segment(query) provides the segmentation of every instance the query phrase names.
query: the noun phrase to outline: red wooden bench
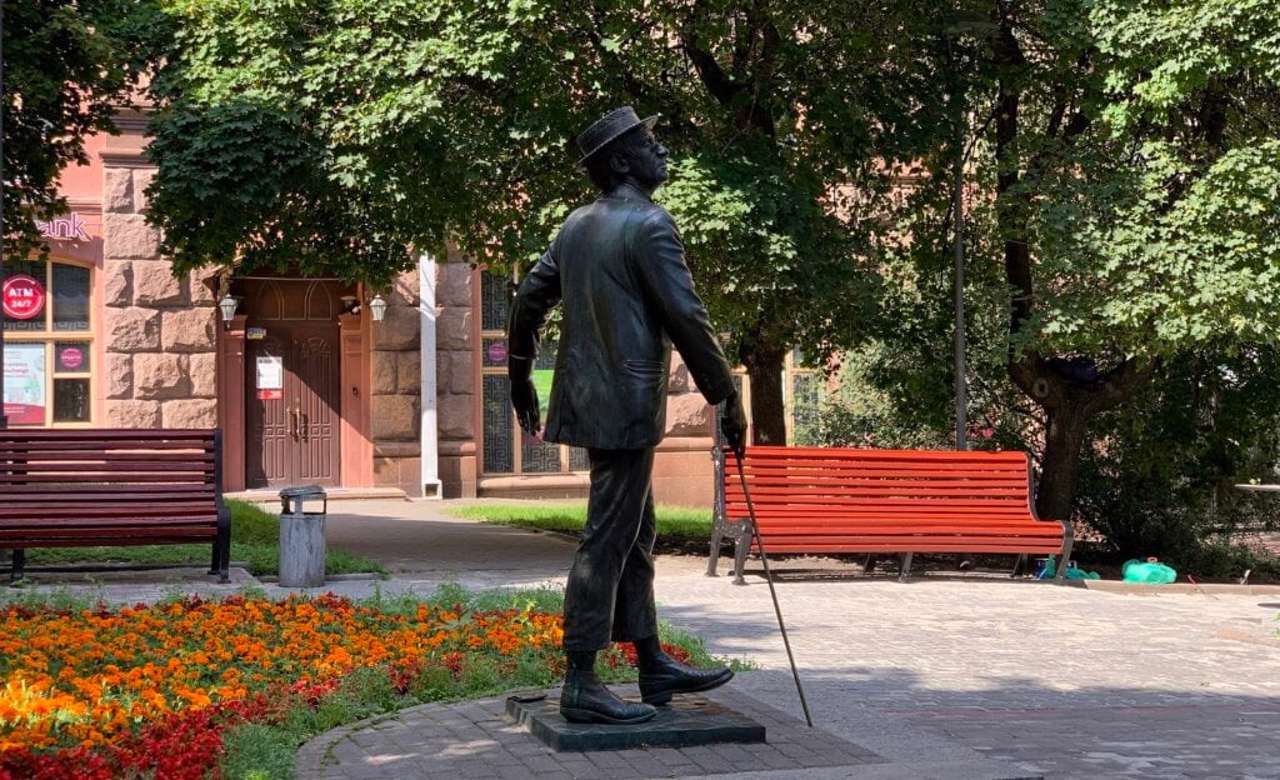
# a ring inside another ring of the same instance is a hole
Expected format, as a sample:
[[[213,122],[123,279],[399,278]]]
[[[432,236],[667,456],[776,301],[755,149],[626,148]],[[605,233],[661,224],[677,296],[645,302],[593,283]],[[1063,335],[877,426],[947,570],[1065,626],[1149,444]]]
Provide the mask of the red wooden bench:
[[[1037,519],[1033,505],[1033,483],[1028,456],[1022,452],[924,451],[761,446],[747,448],[743,466],[765,548],[771,553],[905,553],[900,576],[907,577],[912,553],[991,553],[1060,555],[1056,576],[1061,582],[1073,544],[1070,523]],[[747,508],[734,454],[727,449],[718,460],[717,515],[708,573],[714,576],[722,538],[734,537],[736,582],[743,583],[743,568],[749,549],[758,547],[751,538]]]
[[[13,549],[13,579],[22,578],[26,549],[43,547],[110,546],[209,541],[212,545],[211,572],[227,582],[230,551],[230,514],[223,501],[221,478],[222,459],[221,432],[216,430],[15,429],[0,430],[0,549]]]

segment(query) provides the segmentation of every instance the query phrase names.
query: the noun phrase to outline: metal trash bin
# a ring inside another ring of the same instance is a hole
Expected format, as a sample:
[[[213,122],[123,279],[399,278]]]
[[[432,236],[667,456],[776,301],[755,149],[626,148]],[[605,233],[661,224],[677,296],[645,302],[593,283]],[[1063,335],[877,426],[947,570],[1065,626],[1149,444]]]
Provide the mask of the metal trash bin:
[[[279,537],[279,571],[278,584],[284,587],[321,587],[324,583],[326,550],[325,535],[325,525],[327,513],[327,495],[324,489],[317,485],[281,489],[279,494],[282,502]],[[320,511],[306,511],[306,502],[322,501]]]

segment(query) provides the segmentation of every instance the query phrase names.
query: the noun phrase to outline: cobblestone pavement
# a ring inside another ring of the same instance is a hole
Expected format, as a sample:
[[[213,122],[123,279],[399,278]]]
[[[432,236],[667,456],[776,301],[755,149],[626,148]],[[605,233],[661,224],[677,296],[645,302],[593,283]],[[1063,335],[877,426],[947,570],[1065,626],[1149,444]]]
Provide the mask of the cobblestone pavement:
[[[501,697],[454,705],[424,705],[395,716],[336,730],[308,743],[299,753],[296,769],[298,776],[341,780],[391,778],[455,779],[468,777],[552,780],[714,776],[761,769],[798,776],[817,767],[852,778],[867,769],[882,773],[888,761],[866,749],[821,730],[810,730],[793,718],[733,690],[712,695],[717,701],[752,717],[767,728],[768,743],[588,752],[553,752],[504,717]],[[636,686],[618,686],[621,695],[638,697]],[[987,761],[984,770],[995,765]]]
[[[757,762],[761,777],[874,777],[898,767],[951,766],[959,776],[1001,776],[980,769],[984,760],[1055,778],[1132,777],[1280,777],[1280,639],[1275,638],[1280,595],[1273,592],[1124,594],[1007,580],[926,578],[908,583],[832,576],[840,566],[799,573],[784,561],[778,591],[816,720],[831,734],[883,758],[848,775],[820,769],[772,775]],[[359,509],[334,506],[329,540],[390,562],[394,578],[375,585],[384,592],[428,591],[447,579],[475,587],[561,583],[573,546],[558,537],[442,519],[439,505],[375,503]],[[658,561],[657,593],[664,619],[704,636],[711,652],[754,659],[763,668],[737,677],[729,688],[799,718],[800,712],[764,581],[754,572],[745,588],[702,576],[704,559],[665,556]],[[213,593],[233,591],[241,585],[215,586],[204,577],[163,584],[124,583],[87,586],[115,601],[144,600],[182,589]],[[369,594],[376,583],[347,580],[324,588],[354,596]],[[336,777],[361,777],[354,765],[330,773]]]
[[[1123,595],[1033,583],[925,580],[908,583],[848,581],[787,582],[778,586],[795,653],[802,667],[817,719],[858,735],[858,743],[892,760],[916,753],[918,740],[926,736],[1053,777],[1280,777],[1280,640],[1274,637],[1280,597],[1252,594]],[[718,581],[676,577],[662,581],[659,592],[665,618],[698,631],[714,652],[756,657],[766,669],[741,677],[740,689],[797,715],[799,711],[772,620],[766,585],[757,577],[742,589]]]

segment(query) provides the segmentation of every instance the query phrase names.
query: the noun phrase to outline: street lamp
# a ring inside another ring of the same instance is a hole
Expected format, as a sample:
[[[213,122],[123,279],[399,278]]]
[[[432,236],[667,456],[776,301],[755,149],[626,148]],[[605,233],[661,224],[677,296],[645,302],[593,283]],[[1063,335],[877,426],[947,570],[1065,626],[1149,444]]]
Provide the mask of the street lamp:
[[[239,299],[227,293],[218,303],[224,325],[228,329],[231,321],[235,315],[238,305]]]
[[[380,294],[375,294],[368,304],[372,317],[373,321],[380,322],[384,320],[388,304]]]

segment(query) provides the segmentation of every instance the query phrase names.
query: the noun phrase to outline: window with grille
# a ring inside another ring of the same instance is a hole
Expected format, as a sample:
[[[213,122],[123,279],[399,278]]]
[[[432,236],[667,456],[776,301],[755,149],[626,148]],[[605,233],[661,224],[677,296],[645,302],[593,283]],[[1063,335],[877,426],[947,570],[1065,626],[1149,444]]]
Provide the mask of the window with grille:
[[[483,421],[482,472],[487,475],[564,473],[589,469],[585,448],[537,441],[524,434],[517,423],[511,403],[506,367],[507,359],[506,327],[515,286],[507,277],[487,272],[481,272],[481,357]],[[543,340],[533,373],[541,407],[541,419],[545,426],[554,372],[557,344],[551,340]]]

